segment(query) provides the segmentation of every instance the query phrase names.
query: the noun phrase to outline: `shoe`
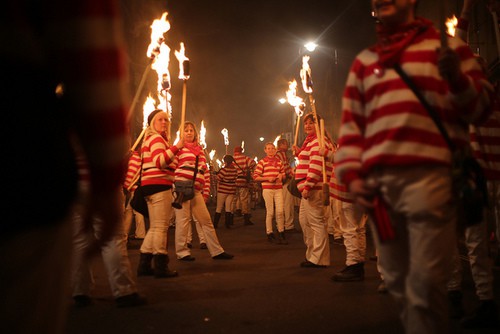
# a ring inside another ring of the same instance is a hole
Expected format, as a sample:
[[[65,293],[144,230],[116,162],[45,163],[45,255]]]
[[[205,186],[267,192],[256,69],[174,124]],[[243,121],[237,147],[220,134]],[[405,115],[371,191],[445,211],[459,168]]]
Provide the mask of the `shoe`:
[[[87,295],[75,295],[77,296],[73,296],[74,304],[74,306],[78,308],[83,308],[92,305],[93,303],[92,299]]]
[[[285,237],[285,232],[279,232],[278,235],[278,244],[287,245],[288,245],[288,242]]]
[[[378,286],[377,288],[377,292],[381,294],[387,294],[388,292],[388,290],[386,286],[384,281],[382,280]]]
[[[200,245],[200,249],[207,249],[207,244],[205,243],[201,243]]]
[[[364,264],[365,263],[361,262],[356,264],[347,266],[342,270],[338,272],[331,277],[332,280],[338,282],[346,282],[363,281],[364,279]]]
[[[499,328],[499,323],[497,306],[494,300],[484,300],[480,302],[478,307],[473,314],[462,319],[460,322],[461,327],[465,329],[476,329]]]
[[[233,258],[234,256],[225,252],[221,253],[217,255],[212,257],[213,259],[218,260],[229,260]]]
[[[267,238],[270,243],[275,243],[276,241],[276,237],[275,239],[274,233],[269,233],[268,235],[267,233]]]
[[[179,259],[181,261],[195,261],[195,257],[194,257],[190,255],[187,255]]]
[[[178,276],[178,272],[174,270],[170,270],[168,266],[169,262],[169,256],[166,254],[155,254],[154,257],[154,277],[157,278],[169,278],[176,277]]]
[[[326,268],[326,265],[318,265],[311,262],[307,260],[304,260],[300,265],[301,267],[308,268]]]
[[[187,243],[187,246],[190,250],[192,247],[192,243]]]
[[[448,292],[449,316],[452,319],[461,319],[464,315],[464,309],[462,303],[462,292],[458,290],[452,290]]]
[[[116,298],[115,301],[116,305],[118,308],[131,307],[139,306],[147,304],[147,301],[145,297],[141,297],[140,295],[136,293],[132,293],[132,294],[127,295]]]

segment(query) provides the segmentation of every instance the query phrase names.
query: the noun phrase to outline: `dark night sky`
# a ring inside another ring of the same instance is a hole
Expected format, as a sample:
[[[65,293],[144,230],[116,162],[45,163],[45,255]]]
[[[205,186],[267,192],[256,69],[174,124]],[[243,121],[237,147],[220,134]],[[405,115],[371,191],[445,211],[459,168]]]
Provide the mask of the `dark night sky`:
[[[374,25],[370,15],[370,0],[251,0],[172,0],[168,1],[148,0],[122,0],[129,51],[132,90],[134,95],[148,61],[146,54],[147,46],[150,42],[150,24],[166,11],[172,28],[164,35],[171,50],[169,70],[172,78],[173,129],[177,129],[181,111],[182,81],[178,79],[178,63],[173,51],[179,49],[179,43],[184,41],[191,66],[191,76],[187,84],[187,105],[186,118],[199,126],[202,120],[207,128],[207,150],[216,149],[220,159],[225,151],[221,130],[226,127],[229,132],[229,153],[244,140],[246,153],[250,156],[264,157],[263,144],[257,139],[261,136],[272,142],[281,132],[292,132],[292,121],[295,117],[294,109],[287,104],[279,104],[278,99],[285,96],[289,81],[295,78],[300,85],[299,71],[302,65],[300,52],[305,41],[314,40],[321,46],[312,54],[310,62],[314,84],[314,95],[318,113],[326,119],[326,129],[336,138],[340,116],[340,99],[348,70],[356,54],[362,49],[375,41]],[[138,128],[142,122],[141,107],[148,93],[156,91],[156,73],[151,71],[136,112]],[[299,85],[298,95],[307,98]],[[424,0],[421,7],[430,2],[431,7],[434,0]],[[333,60],[336,49],[338,57],[338,64]]]

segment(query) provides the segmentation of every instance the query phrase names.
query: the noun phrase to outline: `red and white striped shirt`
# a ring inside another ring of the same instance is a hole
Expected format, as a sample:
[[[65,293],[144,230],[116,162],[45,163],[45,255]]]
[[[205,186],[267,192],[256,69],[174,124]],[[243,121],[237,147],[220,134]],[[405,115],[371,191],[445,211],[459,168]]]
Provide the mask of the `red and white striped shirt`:
[[[496,109],[488,120],[480,126],[470,126],[471,144],[474,156],[482,166],[488,180],[500,180],[500,109]]]
[[[322,190],[323,172],[322,174],[323,166],[323,158],[319,153],[319,143],[316,134],[312,134],[307,136],[297,156],[298,160],[299,160],[295,171],[295,180],[301,180],[297,185],[298,190],[301,192],[304,190]],[[329,177],[332,171],[332,165],[330,161],[325,161],[325,166],[327,177]],[[325,140],[325,147],[329,150],[333,151],[333,147],[329,140]]]
[[[238,173],[236,168],[232,162],[230,165],[220,169],[217,175],[218,186],[217,191],[223,194],[235,194],[236,190],[236,181]]]
[[[380,66],[379,54],[371,47],[358,54],[351,67],[344,92],[339,140],[340,147],[336,156],[336,175],[346,184],[377,167],[383,166],[450,165],[451,157],[450,150],[427,111],[412,91],[393,69]],[[463,122],[480,122],[488,117],[490,104],[489,92],[491,88],[470,49],[463,41],[457,38],[448,38],[449,46],[457,52],[461,60],[462,75],[458,87],[453,91],[441,77],[437,67],[437,49],[440,45],[440,34],[434,27],[430,27],[415,37],[402,53],[399,62],[402,68],[413,80],[429,103],[439,115],[449,135],[459,148],[468,145],[469,137]]]
[[[242,153],[235,152],[233,156],[238,173],[238,177],[236,181],[236,186],[239,187],[246,187],[248,186],[248,182],[246,180],[246,174],[248,170],[252,171],[256,165],[255,161],[251,159],[245,155],[241,154]]]
[[[178,166],[175,170],[175,181],[186,181],[193,180],[196,162],[196,156],[188,147],[182,147],[177,153],[175,157],[175,164]],[[202,191],[203,197],[207,200],[210,194],[210,174],[207,167],[207,161],[202,149],[200,150],[197,167],[198,170],[194,186],[196,190]]]
[[[141,167],[141,158],[139,152],[133,151],[128,161],[127,170],[123,187],[125,189],[132,192],[137,189],[137,182],[139,175]]]
[[[287,151],[279,150],[278,150],[276,154],[276,155],[282,162],[284,167],[285,173],[287,177],[293,177],[293,172],[291,168],[287,154]]]
[[[276,178],[280,174],[284,174],[285,170],[282,161],[276,156],[271,157],[267,156],[258,162],[253,175],[254,179],[258,177],[272,178]],[[282,189],[282,178],[277,178],[274,183],[267,181],[262,181],[262,189]]]
[[[178,151],[178,148],[174,145],[169,147],[167,140],[157,133],[153,133],[144,139],[141,150],[143,163],[142,167],[141,186],[154,185],[161,185],[172,186],[174,179],[174,173],[176,165],[174,161],[175,155]]]

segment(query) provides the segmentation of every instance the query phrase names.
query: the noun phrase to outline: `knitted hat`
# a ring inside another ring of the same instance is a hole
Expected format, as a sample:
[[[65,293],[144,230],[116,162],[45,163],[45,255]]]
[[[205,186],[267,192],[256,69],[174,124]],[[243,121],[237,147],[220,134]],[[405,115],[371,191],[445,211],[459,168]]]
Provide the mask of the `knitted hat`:
[[[148,126],[151,125],[152,122],[154,118],[158,113],[163,112],[163,110],[159,109],[157,109],[153,111],[149,114],[147,121],[148,119]]]
[[[235,147],[234,150],[235,153],[242,153],[243,150],[241,146],[237,146],[239,147]]]

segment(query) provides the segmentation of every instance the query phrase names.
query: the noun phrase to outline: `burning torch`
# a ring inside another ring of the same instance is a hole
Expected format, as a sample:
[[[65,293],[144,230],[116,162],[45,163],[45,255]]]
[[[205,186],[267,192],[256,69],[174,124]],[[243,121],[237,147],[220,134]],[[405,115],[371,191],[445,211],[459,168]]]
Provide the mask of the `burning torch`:
[[[298,97],[296,94],[297,83],[295,79],[293,81],[289,82],[289,88],[287,92],[286,91],[287,100],[290,105],[294,107],[295,112],[297,116],[294,143],[295,147],[297,144],[299,127],[300,123],[300,119],[305,109],[305,104],[302,99],[303,98]]]
[[[221,134],[222,134],[224,138],[224,142],[226,151],[226,156],[228,153],[229,140],[228,137],[228,130],[225,128],[221,130]]]
[[[314,123],[320,149],[324,147],[324,124],[321,132],[319,122],[316,111],[315,103],[314,99],[312,95],[313,91],[313,86],[311,74],[311,69],[308,63],[310,57],[306,54],[303,58],[303,65],[300,74],[302,84],[304,91],[308,94],[312,112],[315,119]],[[325,206],[329,205],[329,187],[326,173],[326,169],[325,160],[322,156],[322,163],[323,185],[322,189],[323,199],[323,203]]]
[[[181,138],[183,138],[185,118],[186,109],[187,87],[187,81],[190,77],[190,64],[189,60],[185,55],[185,47],[183,42],[181,42],[179,51],[175,50],[175,54],[179,62],[179,79],[183,80],[182,106],[181,113],[181,117],[180,128]]]

